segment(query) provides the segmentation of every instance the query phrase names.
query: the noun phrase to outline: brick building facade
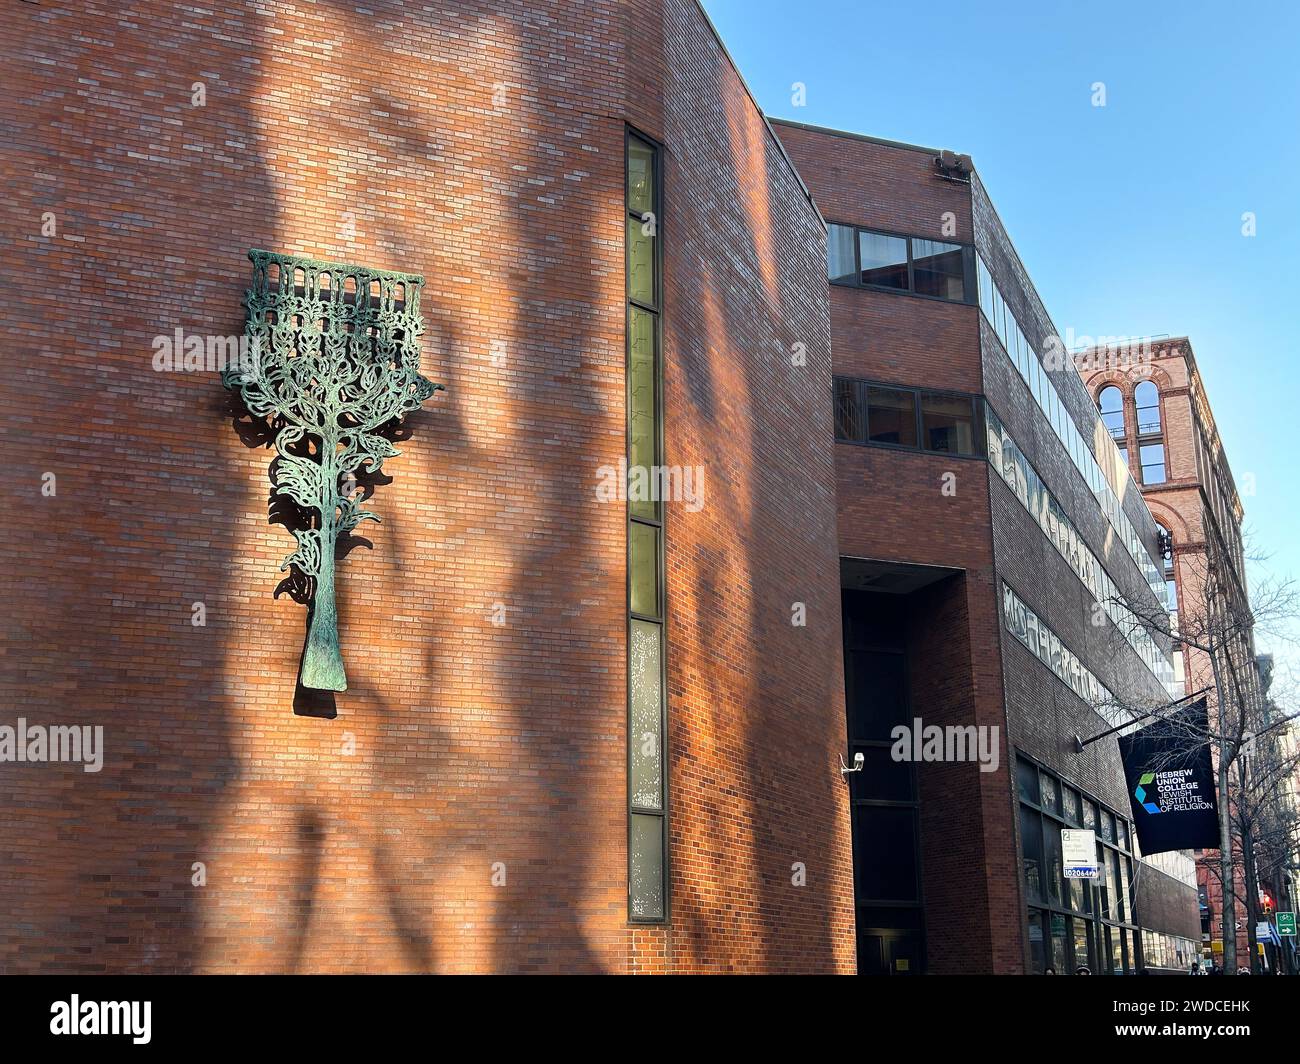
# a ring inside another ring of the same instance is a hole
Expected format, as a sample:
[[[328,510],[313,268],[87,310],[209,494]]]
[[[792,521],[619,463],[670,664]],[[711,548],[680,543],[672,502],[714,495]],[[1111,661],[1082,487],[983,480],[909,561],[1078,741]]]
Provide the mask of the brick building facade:
[[[1180,336],[1093,348],[1077,353],[1076,366],[1129,465],[1144,500],[1169,540],[1164,563],[1170,604],[1185,633],[1198,642],[1227,633],[1212,619],[1219,596],[1225,595],[1244,605],[1248,599],[1242,535],[1244,509],[1214,418],[1189,339]],[[1224,912],[1218,850],[1196,854],[1205,959],[1223,962]],[[1209,656],[1187,643],[1175,649],[1179,677],[1188,694],[1209,689],[1211,711],[1216,708],[1215,679]],[[1247,632],[1233,654],[1245,682],[1253,686],[1258,677],[1252,636]],[[1235,923],[1239,963],[1248,964],[1249,946],[1244,907],[1238,903]],[[1237,895],[1245,898],[1244,882],[1238,867]]]
[[[847,801],[835,764],[844,747],[824,223],[695,2],[606,0],[536,4],[227,4],[209,12],[158,2],[15,5],[0,56],[8,93],[4,272],[6,333],[17,336],[1,431],[12,477],[34,500],[2,581],[15,610],[5,619],[7,715],[35,725],[104,725],[106,754],[98,774],[70,764],[3,765],[0,967],[7,971],[852,971]],[[332,701],[295,688],[306,610],[274,590],[293,540],[267,517],[269,448],[232,415],[215,373],[155,373],[155,336],[240,334],[251,247],[423,275],[423,374],[446,387],[414,416],[369,505],[383,519],[339,565],[340,633],[351,685]],[[663,146],[663,461],[704,468],[704,508],[667,506],[669,923],[628,921],[627,508],[597,499],[598,471],[625,455],[625,135],[630,126]],[[811,620],[790,624],[796,601]]]
[[[1001,770],[982,773],[974,764],[926,763],[915,774],[919,919],[894,917],[864,891],[861,856],[857,864],[860,970],[888,969],[890,958],[862,953],[862,940],[920,934],[928,972],[1073,970],[1128,971],[1164,964],[1185,970],[1197,934],[1195,886],[1153,863],[1140,862],[1130,833],[1128,797],[1114,736],[1076,748],[1075,737],[1090,738],[1131,721],[1124,706],[1167,701],[1173,674],[1169,643],[1128,639],[1123,617],[1100,604],[1119,599],[1156,608],[1161,587],[1157,527],[1100,425],[1097,412],[1068,359],[1051,345],[1058,335],[969,160],[935,150],[783,122],[776,126],[830,225],[831,325],[836,379],[840,549],[846,592],[846,630],[871,626],[860,615],[893,616],[898,598],[907,603],[908,714],[942,726],[997,727],[1001,738]],[[1060,828],[1095,828],[1103,877],[1095,887],[1061,881]],[[876,818],[889,807],[879,792],[863,788],[855,801],[855,847],[869,850]],[[853,680],[863,655],[883,650],[845,642],[851,743],[856,712],[869,719],[875,711]]]
[[[1072,366],[1045,357],[1055,330],[968,159],[764,118],[695,0],[630,0],[269,5],[245,0],[208,12],[156,0],[125,11],[104,3],[20,5],[0,54],[7,82],[25,87],[0,105],[11,136],[4,215],[4,327],[21,340],[0,429],[12,481],[33,494],[1,586],[21,608],[5,619],[2,675],[15,720],[105,728],[102,770],[66,763],[2,765],[0,970],[16,972],[996,972],[1135,970],[1151,942],[1195,934],[1194,888],[1135,856],[1114,738],[1074,746],[1117,723],[1105,697],[1163,698],[1169,644],[1133,642],[1097,605],[1109,594],[1146,603],[1161,589],[1158,532]],[[382,521],[339,552],[337,602],[348,689],[331,695],[296,683],[308,611],[276,586],[293,543],[269,499],[272,440],[211,372],[157,368],[159,338],[240,336],[251,249],[422,277],[421,373],[444,386],[395,434],[400,454],[362,484]],[[650,453],[663,469],[693,472],[697,495],[643,501],[601,496],[604,472]],[[901,764],[882,728],[896,721],[979,732],[981,756]],[[1060,878],[1059,828],[1095,827],[1104,882],[1082,888]],[[840,777],[843,754],[862,754],[865,771]]]

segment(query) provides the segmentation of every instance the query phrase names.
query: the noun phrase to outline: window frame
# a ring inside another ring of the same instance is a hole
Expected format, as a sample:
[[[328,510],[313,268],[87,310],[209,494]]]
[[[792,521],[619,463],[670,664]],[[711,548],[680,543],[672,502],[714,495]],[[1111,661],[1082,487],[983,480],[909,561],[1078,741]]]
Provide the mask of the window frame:
[[[1125,405],[1125,399],[1122,389],[1112,381],[1104,384],[1098,392],[1096,398],[1096,405],[1100,419],[1107,433],[1117,442],[1126,440],[1127,435]],[[1103,397],[1112,391],[1119,397],[1118,409],[1109,411],[1104,408]],[[1106,420],[1108,415],[1118,414],[1120,419],[1118,428],[1113,428]]]
[[[850,281],[831,279],[829,275],[829,259],[827,265],[828,283],[834,287],[849,288],[909,295],[915,298],[961,306],[978,306],[978,277],[975,262],[975,247],[973,243],[919,234],[901,232],[877,227],[828,220],[826,225],[849,229],[854,233],[853,242],[854,270]],[[964,298],[959,300],[916,291],[913,243],[914,239],[953,245],[961,250]],[[907,255],[907,284],[906,288],[862,283],[860,238],[862,233],[905,240]]]
[[[1163,431],[1162,394],[1158,385],[1152,380],[1148,378],[1137,383],[1134,388],[1133,397],[1136,435],[1140,439],[1144,438],[1161,436]],[[1155,401],[1154,406],[1143,407],[1139,401],[1138,392],[1148,385],[1155,393]],[[1144,428],[1142,420],[1142,413],[1143,409],[1155,411],[1155,417],[1154,428],[1150,423]]]
[[[631,499],[624,502],[626,535],[625,596],[626,610],[625,633],[625,839],[626,919],[630,925],[663,926],[671,923],[672,886],[669,820],[671,815],[670,761],[668,747],[668,644],[666,598],[666,507],[661,499],[652,518],[633,513]],[[654,375],[655,461],[661,463],[665,447],[663,329],[663,160],[665,153],[663,144],[630,125],[625,125],[624,191],[626,220],[644,221],[644,215],[633,208],[627,194],[627,166],[633,140],[649,147],[655,156],[650,212],[654,217],[654,306],[632,296],[629,271],[625,277],[625,451],[630,457],[632,404],[632,320],[634,308],[652,316],[656,366]],[[632,671],[631,652],[634,623],[639,621],[659,626],[659,722],[661,809],[653,810],[633,803]],[[662,915],[650,917],[638,915],[633,911],[632,864],[634,821],[637,816],[658,818],[660,829]],[[659,614],[654,617],[632,612],[632,525],[637,524],[657,528],[656,604]],[[630,247],[624,247],[625,272],[630,263]]]
[[[1163,439],[1151,439],[1147,442],[1138,444],[1138,463],[1142,486],[1156,486],[1165,484],[1169,482],[1168,469],[1168,455]],[[1147,480],[1147,474],[1148,465],[1154,468],[1156,463],[1149,463],[1144,460],[1143,452],[1153,448],[1159,448],[1161,452],[1159,464],[1160,472],[1160,478],[1156,480]]]
[[[863,439],[849,439],[838,435],[839,417],[837,408],[833,419],[834,443],[885,449],[900,452],[932,455],[965,460],[988,461],[983,395],[956,390],[937,390],[871,379],[835,374],[832,379],[832,402],[838,404],[840,386],[845,383],[852,384],[863,430]],[[922,396],[970,401],[972,408],[972,450],[969,454],[950,451],[935,450],[924,446],[924,423],[922,405]],[[899,444],[872,440],[867,395],[870,387],[912,394],[915,445]]]

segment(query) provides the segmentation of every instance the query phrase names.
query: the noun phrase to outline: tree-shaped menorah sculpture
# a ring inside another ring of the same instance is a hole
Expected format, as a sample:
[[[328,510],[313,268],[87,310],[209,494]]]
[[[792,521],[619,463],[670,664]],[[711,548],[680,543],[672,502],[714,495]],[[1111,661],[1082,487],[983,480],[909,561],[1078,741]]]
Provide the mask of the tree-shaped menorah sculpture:
[[[313,585],[309,630],[299,675],[303,687],[335,691],[346,690],[346,677],[339,644],[334,582],[336,541],[366,519],[379,520],[377,515],[360,507],[364,494],[354,478],[362,466],[377,474],[385,460],[399,453],[381,430],[413,412],[440,387],[419,375],[420,297],[423,277],[252,250],[253,278],[245,299],[249,359],[222,372],[223,385],[239,391],[252,416],[266,419],[275,436],[274,493],[284,495],[314,515],[310,527],[293,530],[298,546],[280,568],[296,567]]]

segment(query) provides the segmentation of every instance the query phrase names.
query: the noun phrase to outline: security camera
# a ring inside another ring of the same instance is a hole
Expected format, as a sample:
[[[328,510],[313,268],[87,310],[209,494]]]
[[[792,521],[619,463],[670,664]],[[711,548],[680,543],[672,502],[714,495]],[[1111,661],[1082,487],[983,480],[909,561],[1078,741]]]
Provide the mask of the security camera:
[[[865,763],[865,755],[861,752],[854,753],[853,768],[848,767],[842,755],[840,755],[840,769],[842,776],[846,778],[850,774],[860,772],[864,769]]]

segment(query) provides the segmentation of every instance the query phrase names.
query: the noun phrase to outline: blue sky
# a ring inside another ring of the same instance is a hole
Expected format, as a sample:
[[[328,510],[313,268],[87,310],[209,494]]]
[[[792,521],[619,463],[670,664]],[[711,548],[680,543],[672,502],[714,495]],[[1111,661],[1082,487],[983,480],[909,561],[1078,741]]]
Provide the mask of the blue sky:
[[[1243,489],[1253,473],[1256,494],[1243,499],[1253,550],[1270,555],[1251,575],[1300,576],[1300,511],[1295,494],[1300,450],[1287,443],[1300,428],[1300,370],[1297,366],[1300,284],[1283,268],[1290,261],[1300,270],[1300,84],[1296,77],[1300,5],[1292,3],[1123,2],[878,4],[836,0],[702,0],[761,106],[773,116],[970,153],[1059,331],[1093,335],[1189,335],[1234,472]],[[1257,642],[1300,672],[1300,648],[1262,634]],[[1256,236],[1242,236],[1243,213],[1255,214]],[[791,85],[806,85],[806,105],[793,106]],[[1091,105],[1095,82],[1105,85],[1106,107]]]

